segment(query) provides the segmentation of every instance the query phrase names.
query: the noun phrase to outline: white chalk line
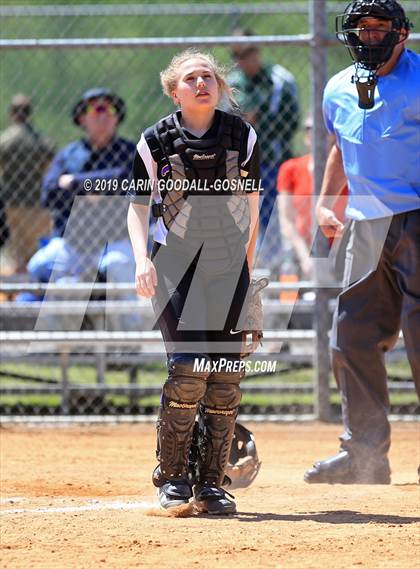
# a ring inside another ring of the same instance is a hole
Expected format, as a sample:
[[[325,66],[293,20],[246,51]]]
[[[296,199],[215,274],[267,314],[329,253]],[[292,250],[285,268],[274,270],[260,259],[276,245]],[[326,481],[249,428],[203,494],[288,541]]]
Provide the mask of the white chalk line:
[[[159,507],[157,502],[126,502],[120,501],[104,502],[96,501],[96,500],[92,503],[80,506],[51,507],[31,508],[24,508],[4,509],[0,511],[0,515],[34,514],[55,513],[74,513],[92,511],[119,510],[139,510]]]
[[[0,498],[0,505],[11,504],[25,501],[25,499],[26,498],[17,496],[15,497]]]

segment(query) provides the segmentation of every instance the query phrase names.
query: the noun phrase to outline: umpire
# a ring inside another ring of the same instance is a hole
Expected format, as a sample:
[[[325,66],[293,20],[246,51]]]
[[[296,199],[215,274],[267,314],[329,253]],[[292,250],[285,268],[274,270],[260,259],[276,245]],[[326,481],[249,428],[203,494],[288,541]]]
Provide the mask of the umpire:
[[[324,95],[324,112],[327,129],[336,136],[336,142],[329,155],[317,209],[318,221],[327,237],[344,228],[332,210],[331,202],[348,179],[349,201],[346,214],[351,219],[349,244],[346,251],[345,288],[339,296],[332,332],[332,359],[334,373],[342,395],[342,411],[345,430],[341,438],[341,450],[336,456],[317,463],[304,475],[307,483],[390,484],[390,469],[387,456],[390,445],[390,428],[387,416],[389,405],[384,353],[394,345],[401,327],[417,391],[420,395],[420,172],[418,156],[420,115],[420,56],[406,49],[404,43],[409,34],[410,24],[401,5],[395,0],[357,0],[350,3],[343,14],[337,17],[337,36],[348,48],[355,64],[334,76],[327,85]]]

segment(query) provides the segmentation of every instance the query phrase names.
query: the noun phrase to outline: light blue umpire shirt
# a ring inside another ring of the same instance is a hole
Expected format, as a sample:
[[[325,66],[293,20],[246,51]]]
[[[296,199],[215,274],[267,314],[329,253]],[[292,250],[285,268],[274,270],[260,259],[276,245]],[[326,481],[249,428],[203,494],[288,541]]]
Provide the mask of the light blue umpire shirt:
[[[338,145],[342,152],[344,167],[349,187],[349,198],[346,214],[349,218],[360,220],[378,218],[409,211],[420,208],[420,55],[405,48],[391,74],[379,77],[375,91],[374,108],[367,110],[359,109],[357,89],[352,80],[355,70],[353,65],[332,77],[325,88],[323,106],[325,122],[329,132],[335,134]]]

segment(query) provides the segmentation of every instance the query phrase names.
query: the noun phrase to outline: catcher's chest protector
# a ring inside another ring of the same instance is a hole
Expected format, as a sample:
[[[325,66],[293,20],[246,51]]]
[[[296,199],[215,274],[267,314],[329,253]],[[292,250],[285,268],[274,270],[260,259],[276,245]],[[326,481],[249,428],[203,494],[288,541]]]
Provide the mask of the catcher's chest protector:
[[[218,131],[213,139],[188,139],[181,127],[176,112],[155,125],[152,137],[146,137],[154,158],[158,165],[158,176],[160,180],[168,180],[167,188],[161,192],[162,204],[155,204],[153,212],[162,217],[166,227],[171,234],[196,247],[204,244],[200,259],[205,261],[204,266],[212,271],[225,270],[238,258],[238,247],[243,246],[248,239],[250,218],[247,197],[244,192],[231,190],[228,183],[224,184],[222,189],[218,190],[213,186],[223,181],[240,180],[240,163],[246,158],[246,128],[241,118],[217,110],[219,120]],[[184,190],[178,190],[182,183]]]

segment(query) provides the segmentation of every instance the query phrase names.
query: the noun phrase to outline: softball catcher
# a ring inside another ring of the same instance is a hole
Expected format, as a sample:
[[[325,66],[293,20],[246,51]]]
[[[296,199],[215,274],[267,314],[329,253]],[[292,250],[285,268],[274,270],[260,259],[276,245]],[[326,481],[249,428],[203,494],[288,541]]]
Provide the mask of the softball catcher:
[[[259,157],[255,131],[237,115],[219,109],[222,100],[229,101],[230,92],[214,58],[191,49],[175,57],[161,76],[164,91],[179,107],[178,111],[162,119],[144,132],[138,145],[134,165],[134,181],[153,181],[153,189],[132,192],[128,223],[137,265],[136,282],[138,293],[151,299],[166,346],[168,375],[163,387],[157,430],[157,458],[159,463],[153,474],[161,506],[166,509],[189,503],[193,495],[201,510],[210,514],[233,514],[236,510],[235,501],[223,488],[241,395],[239,386],[244,373],[240,363],[243,351],[250,280],[249,276],[255,244],[258,212],[258,192],[231,189],[219,191],[218,182],[252,181],[254,189],[259,187]],[[147,256],[147,224],[150,195],[153,201],[151,211],[156,221],[152,256]],[[196,453],[191,456],[197,412]]]

